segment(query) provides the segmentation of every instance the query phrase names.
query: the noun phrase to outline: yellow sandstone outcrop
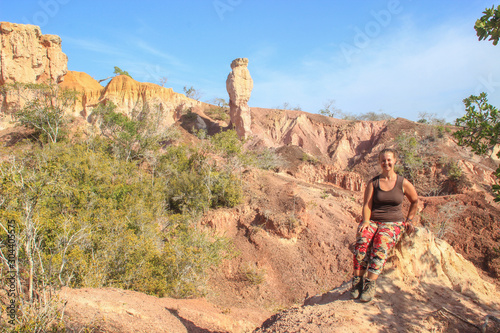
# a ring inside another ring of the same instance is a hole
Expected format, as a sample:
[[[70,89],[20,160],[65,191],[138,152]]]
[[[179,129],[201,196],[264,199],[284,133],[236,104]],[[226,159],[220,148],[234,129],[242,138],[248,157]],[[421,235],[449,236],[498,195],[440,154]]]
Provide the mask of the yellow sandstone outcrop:
[[[76,116],[80,115],[86,117],[89,111],[86,109],[90,106],[95,106],[100,101],[104,88],[99,82],[86,73],[74,71],[68,71],[64,77],[64,81],[60,84],[60,88],[74,90],[80,94],[78,102],[74,106],[71,113]]]
[[[62,81],[63,77],[67,70],[68,57],[62,52],[61,43],[61,37],[54,35],[42,35],[40,27],[32,25],[17,24],[6,22],[0,22],[0,85],[7,83],[21,82],[26,83],[58,83]]]
[[[122,113],[130,116],[135,111],[140,111],[145,107],[153,108],[160,111],[162,114],[161,126],[167,126],[173,124],[183,110],[203,105],[203,103],[189,98],[182,94],[176,93],[170,88],[165,88],[152,83],[142,83],[137,81],[126,75],[121,75],[113,78],[106,87],[100,101],[110,101],[118,106],[117,110]]]
[[[415,234],[410,237],[404,237],[394,253],[397,258],[395,263],[397,268],[392,273],[398,275],[404,281],[409,284],[419,284],[438,285],[447,287],[476,299],[480,300],[485,304],[490,304],[496,300],[497,292],[495,286],[488,282],[482,279],[474,265],[460,254],[456,252],[450,244],[441,239],[435,238],[434,234],[424,228],[417,228]]]
[[[32,25],[17,24],[6,22],[0,22],[0,86],[5,84],[22,83],[58,83],[62,81],[67,69],[68,58],[62,51],[60,37],[53,35],[42,35],[40,27]],[[22,105],[23,102],[18,94],[11,92],[7,92],[0,95],[0,129],[13,126],[11,110],[16,106]]]

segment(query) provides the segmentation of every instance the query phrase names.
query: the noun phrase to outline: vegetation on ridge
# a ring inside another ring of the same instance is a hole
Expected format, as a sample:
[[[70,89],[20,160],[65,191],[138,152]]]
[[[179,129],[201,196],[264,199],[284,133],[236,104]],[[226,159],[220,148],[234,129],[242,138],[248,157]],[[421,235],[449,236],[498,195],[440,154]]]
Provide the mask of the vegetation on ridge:
[[[175,140],[175,130],[168,128],[164,130],[155,125],[154,110],[141,110],[129,118],[117,113],[112,103],[97,107],[94,114],[97,127],[102,135],[95,135],[69,140],[66,115],[60,117],[57,139],[34,126],[39,132],[34,136],[35,144],[25,141],[12,148],[2,148],[4,158],[0,164],[0,239],[6,239],[11,221],[17,241],[15,247],[15,278],[16,290],[20,295],[16,327],[21,330],[34,320],[41,327],[47,324],[46,305],[54,301],[51,291],[59,286],[82,287],[100,287],[111,286],[135,290],[160,296],[187,297],[204,294],[208,268],[215,267],[224,258],[234,255],[230,241],[207,232],[197,224],[201,214],[211,208],[232,207],[240,203],[242,198],[242,186],[231,160],[244,155],[242,145],[234,131],[223,132],[194,146],[187,146],[179,143],[162,146],[162,142]],[[27,104],[15,113],[20,124],[31,114],[52,115],[53,107],[39,107],[43,102],[60,101],[61,96],[58,92],[50,98]],[[3,243],[0,249],[1,270],[0,277],[3,281],[8,275],[8,250]],[[7,308],[9,299],[0,296],[1,307]],[[42,118],[44,126],[52,123],[52,117]],[[38,107],[37,112],[28,112],[33,105]]]

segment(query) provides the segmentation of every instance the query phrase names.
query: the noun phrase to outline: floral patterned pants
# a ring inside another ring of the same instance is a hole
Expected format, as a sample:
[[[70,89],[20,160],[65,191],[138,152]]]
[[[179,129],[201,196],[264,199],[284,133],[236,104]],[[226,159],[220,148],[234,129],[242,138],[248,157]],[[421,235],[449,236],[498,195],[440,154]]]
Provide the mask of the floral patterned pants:
[[[378,222],[370,221],[369,227],[364,230],[360,235],[359,230],[359,225],[354,252],[354,270],[364,270],[368,269],[369,272],[379,275],[387,259],[389,251],[393,248],[400,238],[404,229],[404,222]]]

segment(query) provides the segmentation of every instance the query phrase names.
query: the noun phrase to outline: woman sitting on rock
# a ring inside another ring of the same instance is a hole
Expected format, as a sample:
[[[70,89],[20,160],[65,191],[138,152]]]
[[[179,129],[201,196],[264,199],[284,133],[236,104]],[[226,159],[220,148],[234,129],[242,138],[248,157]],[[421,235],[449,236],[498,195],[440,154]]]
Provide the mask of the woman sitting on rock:
[[[366,186],[362,211],[362,221],[358,227],[354,255],[354,276],[352,282],[351,295],[354,299],[360,297],[361,302],[367,302],[371,301],[375,293],[377,279],[381,272],[390,251],[399,240],[404,229],[410,234],[414,229],[411,222],[416,213],[418,205],[418,195],[413,185],[405,178],[395,173],[394,169],[397,153],[392,149],[384,149],[379,154],[379,162],[382,170],[381,174],[373,178]],[[410,207],[406,219],[403,214],[402,205],[405,196],[410,200]]]

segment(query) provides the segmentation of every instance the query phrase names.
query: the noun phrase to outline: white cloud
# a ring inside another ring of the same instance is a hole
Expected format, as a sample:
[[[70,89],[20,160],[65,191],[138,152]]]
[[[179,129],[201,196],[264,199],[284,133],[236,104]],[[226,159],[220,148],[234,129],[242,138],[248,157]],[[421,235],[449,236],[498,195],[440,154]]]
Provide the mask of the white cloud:
[[[74,49],[79,50],[85,50],[97,53],[99,53],[111,56],[115,56],[122,55],[123,51],[103,41],[95,40],[76,39],[68,36],[63,36],[63,52],[64,50],[64,44],[69,43],[67,44],[72,44]]]
[[[189,70],[189,67],[176,57],[166,52],[160,50],[150,45],[146,42],[142,40],[137,39],[130,40],[134,48],[137,48],[145,52],[150,55],[157,57],[166,62],[166,66],[167,65],[177,68],[179,70],[185,71]]]

